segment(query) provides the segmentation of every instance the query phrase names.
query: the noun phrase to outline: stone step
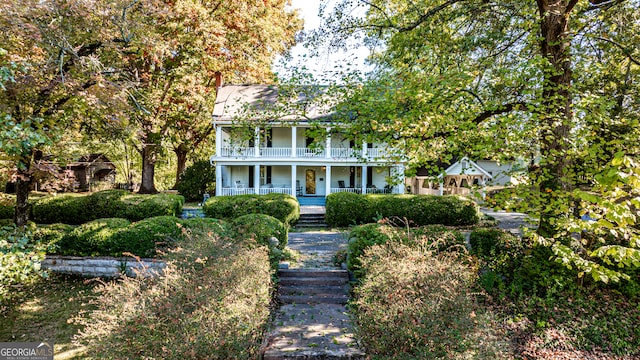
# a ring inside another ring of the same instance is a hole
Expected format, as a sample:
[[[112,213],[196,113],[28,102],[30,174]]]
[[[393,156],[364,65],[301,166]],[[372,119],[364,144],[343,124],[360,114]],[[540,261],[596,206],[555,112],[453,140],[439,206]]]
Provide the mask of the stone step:
[[[280,286],[328,286],[343,285],[347,283],[349,279],[345,279],[342,277],[286,277],[280,279]]]
[[[307,269],[282,269],[278,271],[279,278],[290,278],[294,277],[301,278],[323,277],[338,278],[343,278],[348,280],[348,272],[345,270],[329,270]]]
[[[335,294],[331,295],[280,295],[279,298],[280,302],[284,304],[347,304],[349,297],[345,294]]]
[[[312,287],[306,286],[281,286],[279,289],[279,295],[317,295],[321,296],[338,295],[344,295],[348,294],[349,290],[349,285],[333,285],[331,286],[316,286]]]
[[[262,358],[266,360],[307,359],[366,359],[366,355],[358,348],[346,307],[340,304],[288,304],[281,307],[276,314],[278,327],[268,335],[266,345],[263,349]]]

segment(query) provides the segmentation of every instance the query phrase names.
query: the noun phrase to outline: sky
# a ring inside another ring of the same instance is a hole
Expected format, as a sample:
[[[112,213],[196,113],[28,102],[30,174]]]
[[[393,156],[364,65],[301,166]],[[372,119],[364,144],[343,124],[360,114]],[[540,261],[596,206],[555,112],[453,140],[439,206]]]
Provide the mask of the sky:
[[[297,44],[291,51],[292,59],[288,61],[281,57],[278,57],[273,68],[275,72],[282,74],[286,74],[286,67],[305,65],[314,76],[322,78],[332,73],[335,66],[342,65],[349,59],[357,68],[364,70],[367,66],[363,63],[369,52],[364,46],[346,53],[341,51],[330,53],[326,51],[321,51],[318,57],[311,58],[308,49],[304,48],[304,44]],[[292,8],[297,9],[304,20],[304,31],[307,33],[319,27],[321,20],[318,15],[319,5],[327,0],[292,0]],[[336,0],[328,0],[334,4]]]

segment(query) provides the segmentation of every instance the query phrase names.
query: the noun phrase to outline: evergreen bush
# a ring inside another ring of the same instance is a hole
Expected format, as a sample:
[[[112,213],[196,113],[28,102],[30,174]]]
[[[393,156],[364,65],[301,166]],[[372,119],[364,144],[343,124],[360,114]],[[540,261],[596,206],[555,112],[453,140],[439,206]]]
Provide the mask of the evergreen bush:
[[[450,226],[456,226],[476,224],[479,220],[478,208],[474,202],[454,196],[408,195],[383,195],[375,194],[363,195],[345,192],[331,194],[327,197],[326,210],[326,220],[329,225],[339,227],[355,224],[370,223],[382,218],[392,218],[405,219],[412,226],[421,226],[435,224],[440,224]]]
[[[137,221],[156,216],[177,216],[181,214],[184,197],[173,194],[157,194],[151,195],[133,194],[125,190],[108,190],[86,195],[69,194],[42,198],[35,201],[32,207],[32,220],[41,224],[63,223],[77,225],[98,219],[107,218],[124,218],[130,221]]]
[[[249,214],[247,215],[241,216],[231,222],[234,230],[235,238],[241,240],[243,239],[248,240],[253,239],[260,245],[269,245],[269,239],[274,236],[279,242],[278,248],[282,250],[286,247],[288,240],[288,227],[276,218],[265,214]]]
[[[211,165],[208,160],[200,160],[195,162],[190,166],[186,168],[184,172],[180,177],[177,187],[178,192],[188,201],[202,201],[204,193],[213,194],[215,191],[215,183],[216,179],[215,174],[215,167]]]
[[[15,211],[15,197],[3,194],[0,194],[0,219],[12,219],[14,215]]]
[[[156,255],[158,250],[165,249],[173,246],[182,236],[181,220],[171,216],[160,216],[142,220],[138,222],[132,223],[126,219],[116,218],[97,219],[79,226],[61,237],[57,244],[55,252],[61,255],[84,256],[121,256],[125,253],[130,253],[142,257],[152,257]]]
[[[279,220],[286,225],[290,225],[294,223],[299,219],[300,213],[300,209],[299,204],[293,196],[286,194],[278,194],[275,193],[266,195],[251,195],[223,196],[213,197],[206,202],[203,207],[203,211],[207,217],[223,219],[232,219],[249,214],[263,214],[271,216]]]

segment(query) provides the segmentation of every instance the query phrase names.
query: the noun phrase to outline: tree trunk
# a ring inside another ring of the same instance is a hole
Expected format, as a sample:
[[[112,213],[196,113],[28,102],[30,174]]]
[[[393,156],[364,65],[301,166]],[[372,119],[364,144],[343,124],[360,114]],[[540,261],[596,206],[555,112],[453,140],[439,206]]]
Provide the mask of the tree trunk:
[[[21,159],[18,164],[16,187],[16,205],[15,209],[14,222],[17,227],[25,227],[29,220],[30,210],[30,206],[28,201],[28,197],[30,192],[30,187],[32,178],[30,173],[31,159],[31,153],[30,155]]]
[[[171,189],[177,189],[181,176],[184,172],[186,168],[186,164],[188,152],[188,148],[185,144],[181,144],[175,148],[174,146],[174,151],[177,157],[177,167],[176,174],[175,183]]]
[[[569,134],[572,119],[570,90],[572,73],[571,68],[570,45],[568,22],[570,13],[575,3],[571,0],[557,0],[550,3],[546,0],[538,0],[542,40],[540,44],[542,54],[548,62],[544,70],[544,82],[542,96],[542,107],[540,115],[540,139],[541,165],[538,181],[541,194],[541,209],[538,233],[545,237],[554,237],[559,231],[555,220],[570,213],[570,198],[566,192],[571,190],[572,184],[569,171],[570,161],[568,156]]]
[[[155,186],[154,178],[155,174],[155,164],[157,160],[157,145],[153,144],[143,144],[141,152],[142,162],[142,176],[141,185],[139,191],[140,194],[154,194],[158,192]]]

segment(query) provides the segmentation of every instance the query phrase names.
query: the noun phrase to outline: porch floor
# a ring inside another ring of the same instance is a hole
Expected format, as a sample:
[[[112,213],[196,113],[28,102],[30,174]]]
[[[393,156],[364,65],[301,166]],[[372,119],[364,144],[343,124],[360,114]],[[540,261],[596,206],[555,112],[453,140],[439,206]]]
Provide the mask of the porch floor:
[[[315,205],[301,205],[300,208],[300,213],[303,214],[325,214],[326,210],[325,206]]]

